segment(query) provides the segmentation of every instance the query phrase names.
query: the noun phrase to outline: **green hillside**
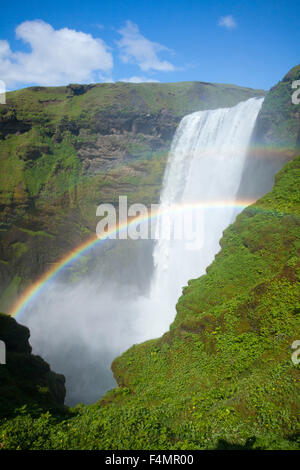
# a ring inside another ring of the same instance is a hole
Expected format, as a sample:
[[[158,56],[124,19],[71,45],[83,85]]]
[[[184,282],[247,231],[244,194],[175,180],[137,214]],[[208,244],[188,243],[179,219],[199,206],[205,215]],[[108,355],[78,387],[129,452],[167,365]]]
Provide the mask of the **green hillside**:
[[[79,405],[63,418],[56,418],[47,413],[37,418],[28,413],[3,422],[0,431],[0,440],[4,448],[57,449],[201,449],[241,448],[262,449],[299,449],[300,429],[299,425],[300,405],[299,400],[300,366],[291,361],[291,343],[300,337],[300,192],[300,156],[286,165],[277,176],[273,190],[240,214],[234,224],[225,231],[221,243],[222,248],[205,275],[189,282],[177,304],[177,314],[169,332],[159,339],[134,346],[114,361],[112,368],[119,386],[110,392],[98,403],[86,407]]]

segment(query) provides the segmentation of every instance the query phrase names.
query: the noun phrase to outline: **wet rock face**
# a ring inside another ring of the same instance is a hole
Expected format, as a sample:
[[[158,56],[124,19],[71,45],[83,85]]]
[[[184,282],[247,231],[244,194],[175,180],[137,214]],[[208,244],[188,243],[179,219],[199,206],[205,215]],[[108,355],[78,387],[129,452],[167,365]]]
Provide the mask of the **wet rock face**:
[[[163,109],[156,113],[150,113],[146,111],[142,112],[124,112],[120,113],[117,109],[110,112],[102,112],[95,115],[90,127],[91,131],[102,135],[121,134],[129,133],[133,135],[142,134],[154,136],[157,136],[162,139],[171,139],[180,120],[178,116],[173,115],[171,111],[167,109]]]
[[[65,379],[63,375],[54,373],[48,364],[42,358],[31,353],[31,348],[29,341],[30,334],[29,329],[19,324],[12,318],[4,314],[0,314],[0,339],[5,343],[6,349],[6,364],[0,365],[0,416],[8,416],[12,414],[16,408],[20,407],[26,404],[29,406],[37,406],[43,409],[49,409],[58,408],[63,406],[66,392],[65,387]]]
[[[300,153],[300,104],[294,104],[292,101],[292,95],[295,90],[292,86],[293,82],[300,79],[300,66],[296,66],[288,72],[282,80],[272,88],[266,96],[260,112],[257,119],[252,138],[252,148],[250,149],[239,191],[239,197],[247,199],[256,199],[272,189],[275,174],[282,168],[284,164],[291,160]]]
[[[262,108],[258,116],[253,137],[256,144],[265,147],[276,147],[280,150],[284,151],[289,150],[295,150],[293,157],[300,151],[300,104],[296,104],[292,102],[292,95],[295,90],[292,86],[295,81],[300,80],[300,65],[290,70],[280,82],[273,87],[271,89],[265,98]]]
[[[95,142],[87,142],[77,145],[77,154],[82,162],[84,173],[91,175],[95,174],[102,170],[106,170],[114,167],[118,163],[122,163],[129,155],[126,149],[126,147],[128,140],[127,136],[123,135],[104,135],[98,137]]]
[[[92,137],[87,132],[85,128],[80,129],[79,134],[83,139],[78,141],[76,144],[77,155],[81,160],[84,172],[89,175],[94,175],[101,171],[111,169],[122,164],[126,164],[133,160],[154,152],[167,151],[179,120],[167,112],[162,112],[158,115],[146,114],[129,114],[125,115],[111,114],[101,114],[93,120],[91,127]]]
[[[30,332],[28,328],[20,325],[12,318],[2,314],[0,314],[0,334],[1,340],[5,342],[8,352],[21,353],[30,354],[32,349],[29,343]]]

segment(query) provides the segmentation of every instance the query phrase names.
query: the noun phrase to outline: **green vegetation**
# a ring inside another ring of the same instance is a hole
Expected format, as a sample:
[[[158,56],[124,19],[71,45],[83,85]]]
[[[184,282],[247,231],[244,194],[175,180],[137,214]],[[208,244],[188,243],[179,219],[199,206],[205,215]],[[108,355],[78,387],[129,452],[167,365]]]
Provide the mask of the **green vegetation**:
[[[189,282],[177,304],[177,316],[169,331],[161,338],[134,346],[114,361],[112,367],[119,386],[105,395],[100,402],[90,406],[79,405],[62,416],[47,412],[37,415],[26,409],[18,416],[3,420],[0,429],[0,441],[5,449],[201,449],[299,449],[299,426],[300,406],[299,401],[300,367],[291,361],[291,343],[300,337],[300,192],[300,156],[286,165],[277,176],[273,190],[240,214],[235,222],[224,233],[221,243],[222,248],[204,276]]]
[[[32,87],[8,93],[9,118],[15,117],[20,120],[35,122],[45,132],[53,125],[60,122],[62,118],[68,116],[69,120],[75,120],[83,124],[89,124],[91,119],[100,112],[112,112],[117,111],[122,114],[147,112],[152,114],[160,113],[162,109],[168,110],[181,118],[184,114],[203,109],[231,106],[252,96],[264,95],[265,91],[230,85],[199,82],[183,82],[164,84],[152,83],[132,84],[120,82],[113,84],[109,83],[83,86],[81,94],[75,94],[72,86],[62,87]],[[8,113],[1,107],[3,116]]]

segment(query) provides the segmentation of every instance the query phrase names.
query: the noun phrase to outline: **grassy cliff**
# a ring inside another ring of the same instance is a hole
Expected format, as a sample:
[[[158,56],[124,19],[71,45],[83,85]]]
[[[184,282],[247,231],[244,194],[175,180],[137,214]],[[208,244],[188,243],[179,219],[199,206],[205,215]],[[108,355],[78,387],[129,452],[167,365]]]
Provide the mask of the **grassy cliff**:
[[[292,95],[296,90],[292,86],[295,81],[300,80],[300,65],[297,65],[286,74],[280,82],[273,86],[266,96],[260,113],[257,120],[255,132],[257,141],[259,145],[266,149],[270,148],[274,151],[275,148],[285,154],[287,159],[289,152],[295,153],[300,151],[300,117],[299,113],[300,105],[292,102]]]
[[[107,449],[225,449],[235,448],[258,449],[299,449],[299,409],[300,366],[291,361],[291,344],[300,337],[300,156],[289,163],[277,174],[273,190],[241,213],[233,225],[227,228],[221,241],[221,250],[204,276],[189,282],[178,302],[176,318],[169,331],[161,338],[134,346],[114,361],[112,368],[119,386],[105,395],[100,402],[86,407],[80,405],[62,420],[45,413],[37,418],[28,413],[3,422],[0,431],[0,440],[4,448]]]
[[[261,109],[257,118],[252,138],[252,143],[251,147],[240,186],[239,196],[247,198],[257,198],[264,194],[272,188],[275,174],[279,171],[286,162],[297,156],[300,152],[300,104],[293,103],[292,96],[295,90],[292,86],[294,81],[300,80],[300,65],[293,67],[276,85],[274,85],[266,95]]]

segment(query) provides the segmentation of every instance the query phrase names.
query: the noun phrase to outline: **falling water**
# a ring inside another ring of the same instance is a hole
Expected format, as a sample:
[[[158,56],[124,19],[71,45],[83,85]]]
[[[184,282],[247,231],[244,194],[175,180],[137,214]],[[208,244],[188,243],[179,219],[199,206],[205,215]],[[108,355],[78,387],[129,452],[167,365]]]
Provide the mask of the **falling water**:
[[[169,209],[175,204],[187,205],[194,208],[193,216],[202,221],[200,238],[194,247],[184,239],[178,240],[160,238],[156,243],[153,254],[155,267],[149,302],[144,307],[148,313],[141,320],[146,338],[159,336],[167,330],[175,315],[175,305],[183,287],[189,279],[201,276],[220,248],[219,243],[223,231],[234,219],[240,209],[237,203],[236,196],[242,175],[250,139],[258,113],[264,99],[252,98],[233,107],[192,113],[183,118],[175,134],[170,152],[162,189],[160,207],[162,214],[162,227],[169,229],[175,226],[181,213],[177,213],[170,218]]]

